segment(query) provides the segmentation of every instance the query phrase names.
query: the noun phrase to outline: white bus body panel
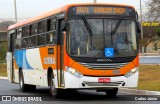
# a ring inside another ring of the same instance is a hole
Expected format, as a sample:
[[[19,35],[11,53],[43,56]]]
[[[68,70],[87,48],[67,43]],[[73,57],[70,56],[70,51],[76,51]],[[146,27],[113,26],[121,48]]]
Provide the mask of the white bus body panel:
[[[128,78],[125,77],[125,76],[105,77],[97,77],[83,76],[82,78],[78,78],[74,76],[67,72],[65,72],[65,88],[68,89],[66,88],[80,89],[78,88],[82,89],[85,88],[83,89],[88,88],[86,89],[95,88],[95,89],[102,88],[111,88],[115,87],[113,88],[118,87],[116,88],[123,87],[128,87],[126,88],[133,87],[137,87],[138,83],[138,77],[139,73],[138,70],[135,74]],[[119,86],[109,86],[105,85],[105,83],[101,85],[99,85],[98,80],[98,78],[110,78],[111,82],[112,83],[121,82],[123,83],[118,85]],[[84,82],[92,83],[96,84],[94,85],[88,85]],[[82,83],[86,84],[84,85],[86,86],[82,86]],[[125,83],[124,86],[122,84]],[[95,85],[97,84],[97,86]]]
[[[13,82],[13,79],[12,70],[13,72],[12,67],[12,53],[11,52],[7,52],[7,58],[6,56],[7,64],[7,70],[8,80],[11,82]]]

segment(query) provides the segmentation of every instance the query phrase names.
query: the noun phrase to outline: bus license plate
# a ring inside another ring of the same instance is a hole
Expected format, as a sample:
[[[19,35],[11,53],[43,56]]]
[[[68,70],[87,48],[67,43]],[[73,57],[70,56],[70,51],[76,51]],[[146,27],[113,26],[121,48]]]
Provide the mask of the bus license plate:
[[[111,81],[110,78],[98,78],[98,82],[101,83],[110,82]]]

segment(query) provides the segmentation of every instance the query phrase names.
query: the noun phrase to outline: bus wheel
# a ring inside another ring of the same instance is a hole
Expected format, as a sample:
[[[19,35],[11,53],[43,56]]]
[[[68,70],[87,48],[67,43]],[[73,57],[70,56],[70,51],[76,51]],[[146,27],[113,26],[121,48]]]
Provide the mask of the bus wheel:
[[[50,79],[50,93],[53,97],[58,98],[60,97],[60,92],[61,92],[59,88],[58,90],[55,86],[53,74],[51,74]]]
[[[24,84],[24,79],[22,70],[20,70],[19,77],[19,82],[20,88],[22,92],[26,92],[28,89],[28,85]]]
[[[118,88],[113,88],[115,89],[109,89],[105,90],[107,96],[110,97],[115,97],[116,96],[118,92]]]

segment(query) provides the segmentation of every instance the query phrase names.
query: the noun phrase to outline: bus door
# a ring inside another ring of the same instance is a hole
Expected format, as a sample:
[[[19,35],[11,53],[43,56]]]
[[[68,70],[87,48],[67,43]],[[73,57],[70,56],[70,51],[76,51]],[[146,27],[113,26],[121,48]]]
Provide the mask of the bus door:
[[[58,71],[58,86],[60,87],[64,87],[64,36],[63,32],[61,28],[61,25],[63,21],[61,18],[58,22],[58,36],[57,34],[58,38],[58,48],[57,55],[59,58],[58,59],[58,63],[57,61],[58,65],[58,69],[57,67],[58,70],[57,73]]]
[[[13,30],[9,32],[8,35],[8,49],[6,61],[7,61],[7,72],[8,78],[10,82],[14,82],[14,46],[15,32],[14,30]]]

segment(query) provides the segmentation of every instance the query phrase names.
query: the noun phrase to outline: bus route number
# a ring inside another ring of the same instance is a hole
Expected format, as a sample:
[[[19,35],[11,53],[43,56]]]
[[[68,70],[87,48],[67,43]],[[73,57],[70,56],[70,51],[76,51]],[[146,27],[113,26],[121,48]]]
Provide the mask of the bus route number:
[[[55,58],[50,57],[46,57],[45,59],[44,57],[44,64],[56,64]]]
[[[76,12],[79,13],[89,13],[89,11],[88,7],[77,7]]]

